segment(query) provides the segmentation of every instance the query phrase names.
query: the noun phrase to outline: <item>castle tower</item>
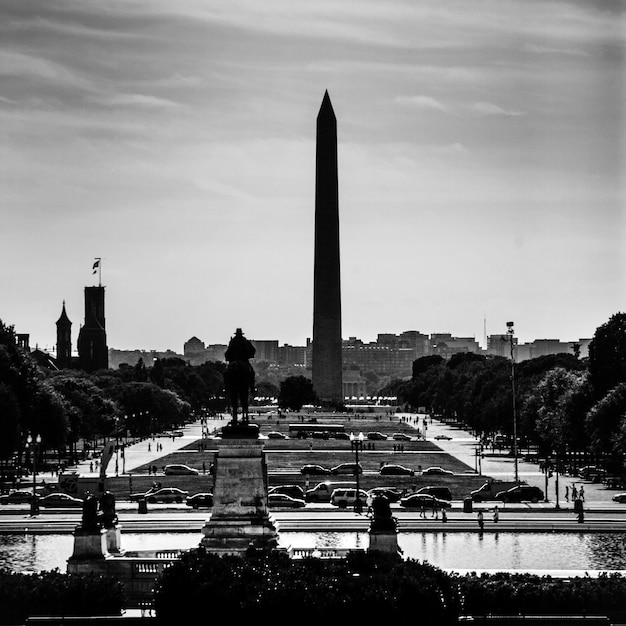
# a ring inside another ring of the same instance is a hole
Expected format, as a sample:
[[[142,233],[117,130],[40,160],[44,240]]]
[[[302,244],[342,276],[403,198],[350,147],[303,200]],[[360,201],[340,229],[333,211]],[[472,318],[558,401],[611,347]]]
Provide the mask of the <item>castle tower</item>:
[[[90,373],[100,369],[108,369],[108,350],[106,338],[104,307],[104,286],[94,286],[85,288],[85,321],[80,330],[78,340],[79,364],[80,368]]]
[[[65,307],[65,301],[63,301],[62,313],[56,323],[57,329],[56,357],[57,365],[60,369],[65,369],[71,367],[71,328],[72,324],[67,315]]]
[[[317,118],[316,156],[315,220],[314,265],[314,296],[312,362],[312,381],[314,389],[321,401],[326,404],[343,405],[342,374],[341,298],[340,287],[340,259],[337,158],[337,122],[328,93],[326,90]]]

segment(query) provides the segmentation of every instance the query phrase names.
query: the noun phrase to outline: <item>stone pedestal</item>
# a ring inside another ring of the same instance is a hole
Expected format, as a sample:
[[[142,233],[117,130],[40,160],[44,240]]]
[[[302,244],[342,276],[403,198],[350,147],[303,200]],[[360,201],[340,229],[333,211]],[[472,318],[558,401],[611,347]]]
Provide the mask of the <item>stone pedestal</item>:
[[[100,561],[104,561],[109,555],[107,547],[106,531],[104,529],[86,530],[79,526],[74,530],[74,548],[73,553],[68,560],[68,573],[89,571],[84,568],[93,565]]]
[[[118,555],[122,553],[121,546],[121,527],[118,523],[110,527],[105,528],[106,546],[107,550],[110,554]]]
[[[383,553],[399,555],[400,551],[398,546],[397,535],[397,531],[381,531],[369,530],[369,552],[381,552]]]
[[[236,426],[223,429],[223,438],[220,443],[215,463],[215,478],[212,513],[202,529],[202,538],[200,544],[210,552],[219,554],[244,555],[249,549],[270,550],[278,548],[278,534],[275,522],[269,513],[267,505],[268,482],[266,461],[262,441],[258,439],[258,428],[251,426]]]

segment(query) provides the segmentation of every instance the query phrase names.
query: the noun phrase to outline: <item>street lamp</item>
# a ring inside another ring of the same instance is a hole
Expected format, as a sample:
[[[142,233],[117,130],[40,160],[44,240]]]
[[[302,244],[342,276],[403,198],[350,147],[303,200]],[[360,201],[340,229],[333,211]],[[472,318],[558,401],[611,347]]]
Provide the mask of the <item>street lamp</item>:
[[[357,437],[351,432],[350,437],[351,448],[355,453],[355,461],[356,465],[355,469],[356,477],[356,490],[357,492],[355,506],[354,508],[357,513],[362,513],[363,507],[360,495],[360,478],[359,455],[359,451],[363,451],[364,436],[361,431]]]
[[[119,471],[119,416],[115,416],[115,426],[116,444],[115,449],[116,453],[115,468],[115,474],[117,478]]]
[[[32,446],[33,474],[33,496],[30,507],[30,514],[35,515],[39,514],[39,506],[36,491],[36,464],[39,445],[41,444],[41,436],[37,434],[33,444],[33,439],[31,434],[29,433],[27,437],[27,447]]]
[[[514,322],[507,322],[507,331],[510,341],[511,369],[512,398],[513,420],[513,450],[514,462],[515,482],[519,483],[518,464],[517,429],[516,403],[515,382],[515,369],[514,346]]]

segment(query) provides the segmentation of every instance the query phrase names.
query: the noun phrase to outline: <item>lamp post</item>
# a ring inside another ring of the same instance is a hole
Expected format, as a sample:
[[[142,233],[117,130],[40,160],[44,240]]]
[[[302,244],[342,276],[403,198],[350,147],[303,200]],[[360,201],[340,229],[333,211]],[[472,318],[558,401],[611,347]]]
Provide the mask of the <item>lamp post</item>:
[[[511,368],[512,399],[513,421],[513,450],[514,462],[515,482],[519,484],[518,463],[517,430],[516,402],[515,383],[515,369],[514,346],[514,322],[507,322],[507,332],[510,342]]]
[[[34,441],[30,432],[27,438],[27,445],[28,447],[32,446],[33,474],[33,496],[30,507],[30,514],[35,515],[39,514],[39,506],[36,491],[36,464],[39,445],[41,444],[41,436],[37,434]]]
[[[352,432],[350,435],[351,448],[355,453],[355,460],[356,466],[355,470],[356,476],[356,490],[357,492],[355,506],[354,508],[357,513],[362,513],[363,505],[361,501],[360,490],[359,451],[363,450],[364,436],[361,431],[357,437]]]

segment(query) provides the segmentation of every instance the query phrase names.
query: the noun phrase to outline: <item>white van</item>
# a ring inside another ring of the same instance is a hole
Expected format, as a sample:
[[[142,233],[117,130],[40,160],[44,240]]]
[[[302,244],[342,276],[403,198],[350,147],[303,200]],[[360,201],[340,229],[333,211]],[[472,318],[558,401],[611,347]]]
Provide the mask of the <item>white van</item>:
[[[330,502],[331,496],[334,490],[340,488],[355,488],[355,482],[342,482],[326,481],[317,484],[314,488],[308,489],[305,493],[305,501],[310,502]]]
[[[335,489],[331,495],[330,503],[335,506],[342,508],[352,507],[356,505],[357,499],[357,488],[341,488],[339,489]],[[358,492],[361,505],[365,508],[368,503],[368,492],[360,488]]]

